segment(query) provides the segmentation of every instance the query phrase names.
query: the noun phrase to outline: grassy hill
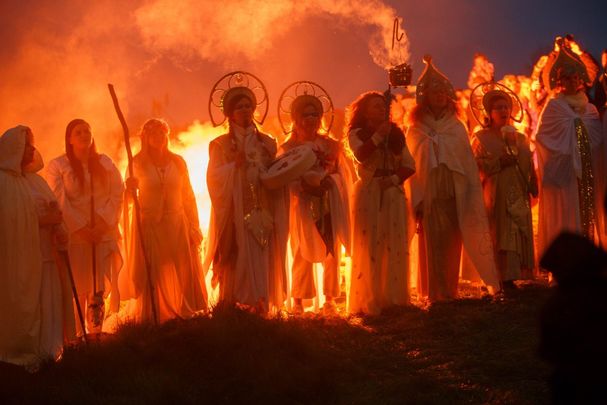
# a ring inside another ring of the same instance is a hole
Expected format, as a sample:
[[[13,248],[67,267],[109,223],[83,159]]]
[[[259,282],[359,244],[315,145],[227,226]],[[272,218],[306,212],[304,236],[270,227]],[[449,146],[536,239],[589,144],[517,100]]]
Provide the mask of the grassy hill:
[[[197,403],[352,403],[356,404],[451,403],[547,403],[548,392],[545,380],[549,370],[536,356],[538,340],[537,320],[539,309],[549,293],[546,287],[531,283],[504,300],[466,299],[433,306],[425,310],[414,307],[396,307],[377,317],[324,318],[312,317],[267,320],[234,308],[217,308],[211,316],[185,320],[176,320],[160,325],[125,325],[114,335],[105,336],[99,342],[67,348],[61,362],[46,364],[38,373],[30,374],[17,367],[0,364],[0,403],[123,404],[153,403],[164,404]]]

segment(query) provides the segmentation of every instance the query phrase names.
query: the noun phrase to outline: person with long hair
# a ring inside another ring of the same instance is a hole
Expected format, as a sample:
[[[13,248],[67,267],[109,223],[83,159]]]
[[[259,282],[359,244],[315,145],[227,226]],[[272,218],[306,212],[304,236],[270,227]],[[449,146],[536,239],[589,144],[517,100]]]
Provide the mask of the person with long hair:
[[[545,86],[552,91],[551,96],[540,115],[537,131],[535,135],[538,161],[538,172],[540,180],[539,195],[538,252],[540,256],[562,231],[578,233],[595,242],[605,242],[605,222],[603,206],[603,197],[606,181],[604,171],[604,150],[605,142],[597,108],[590,102],[585,92],[585,84],[592,83],[586,66],[574,52],[561,41],[559,51],[546,66],[544,78]]]
[[[228,120],[228,133],[215,138],[209,145],[209,163],[207,173],[207,183],[212,205],[208,244],[204,268],[208,269],[212,263],[213,285],[219,284],[219,296],[221,301],[230,304],[239,304],[253,311],[264,314],[273,309],[282,307],[286,296],[286,277],[285,262],[288,220],[285,204],[286,197],[284,189],[270,191],[263,186],[260,180],[260,173],[266,170],[277,154],[277,144],[273,137],[259,131],[253,119],[253,114],[257,105],[255,94],[248,87],[231,87],[223,97],[223,111]]]
[[[467,129],[457,116],[454,89],[448,79],[435,68],[429,56],[423,59],[427,65],[418,82],[416,90],[416,105],[410,113],[407,143],[416,163],[416,172],[410,181],[412,205],[418,222],[419,262],[418,295],[433,302],[458,298],[458,288],[462,246],[482,281],[492,290],[500,288],[494,258],[487,216],[484,205],[478,168],[469,141]]]
[[[488,215],[502,288],[506,291],[515,288],[514,280],[527,279],[532,278],[532,271],[535,265],[533,232],[531,210],[531,197],[537,197],[538,185],[528,139],[525,135],[516,132],[514,127],[510,126],[513,108],[513,99],[505,90],[493,89],[483,95],[483,107],[488,119],[487,127],[474,134],[472,145],[481,176],[485,203]]]
[[[120,236],[118,224],[122,209],[123,191],[124,187],[121,175],[111,159],[106,155],[97,152],[90,125],[82,119],[74,119],[67,124],[65,135],[65,153],[49,162],[47,173],[48,182],[57,198],[69,235],[69,245],[68,250],[81,307],[86,309],[89,330],[99,331],[102,325],[104,299],[111,291],[110,311],[115,312],[119,310],[118,274],[122,266],[122,257],[118,243]]]
[[[62,215],[55,205],[55,197],[43,178],[34,173],[43,167],[41,156],[35,148],[33,134],[29,127],[18,126],[5,132],[0,138],[0,235],[0,300],[0,360],[34,369],[44,360],[57,360],[62,352],[64,341],[73,337],[74,318],[69,289],[62,278],[53,254],[57,244],[67,242],[67,234],[61,230]]]
[[[169,125],[162,119],[149,119],[143,126],[141,132],[141,151],[133,158],[133,176],[126,179],[127,190],[124,209],[126,265],[120,276],[121,299],[136,298],[136,304],[131,314],[137,321],[153,320],[152,299],[157,310],[158,321],[164,321],[175,317],[188,318],[198,311],[206,309],[206,289],[202,275],[200,252],[202,240],[195,197],[190,181],[187,165],[182,157],[169,150]],[[141,230],[136,222],[132,196],[138,189],[141,211]]]
[[[337,309],[335,300],[340,294],[339,264],[343,245],[348,255],[350,248],[350,226],[348,202],[348,178],[344,162],[343,145],[327,135],[319,134],[323,112],[323,105],[318,97],[310,95],[300,95],[291,102],[291,114],[293,121],[293,132],[280,148],[285,152],[301,145],[309,145],[314,151],[317,158],[315,165],[290,185],[290,238],[293,255],[291,295],[294,299],[293,313],[302,314],[304,310],[303,299],[314,299],[317,295],[313,270],[313,263],[323,263],[323,293],[325,297],[324,311],[326,315],[334,315]]]
[[[378,314],[384,309],[393,305],[405,305],[410,302],[409,287],[408,211],[403,184],[415,171],[415,164],[407,146],[404,134],[401,129],[388,120],[385,96],[378,92],[366,92],[349,106],[349,118],[347,126],[349,147],[354,156],[359,179],[354,185],[352,201],[352,268],[348,307],[350,313]]]

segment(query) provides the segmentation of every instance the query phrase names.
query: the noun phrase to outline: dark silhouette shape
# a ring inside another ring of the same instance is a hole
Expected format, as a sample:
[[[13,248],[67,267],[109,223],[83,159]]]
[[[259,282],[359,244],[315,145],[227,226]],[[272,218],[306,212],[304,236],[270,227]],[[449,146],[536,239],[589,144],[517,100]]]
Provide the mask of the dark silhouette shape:
[[[549,383],[551,388],[553,404],[607,404],[607,397],[604,388],[607,383],[605,368],[607,364],[607,253],[582,236],[570,233],[561,233],[547,250],[541,260],[540,265],[552,272],[558,284],[553,293],[542,309],[540,323],[541,330],[540,343],[540,357],[554,366]]]

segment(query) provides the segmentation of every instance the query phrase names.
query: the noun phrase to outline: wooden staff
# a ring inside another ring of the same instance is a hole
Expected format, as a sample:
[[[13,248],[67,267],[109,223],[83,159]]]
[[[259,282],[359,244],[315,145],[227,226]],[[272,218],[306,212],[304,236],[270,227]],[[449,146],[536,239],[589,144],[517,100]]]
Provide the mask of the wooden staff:
[[[72,269],[67,250],[58,250],[59,255],[63,260],[66,267],[70,282],[73,296],[75,301],[77,312],[81,327],[82,328],[83,338],[86,344],[89,344],[86,335],[86,331],[85,322],[82,310],[78,296]]]
[[[132,196],[134,204],[136,223],[138,230],[139,239],[147,277],[147,282],[150,293],[151,306],[154,323],[158,323],[156,307],[154,299],[154,290],[151,277],[151,269],[147,258],[145,246],[142,234],[142,230],[140,208],[137,191],[133,189]],[[129,131],[126,121],[120,108],[113,84],[108,84],[108,88],[119,120],[123,129],[125,145],[127,151],[129,176],[134,178],[133,169],[133,157],[130,144]]]
[[[90,209],[91,213],[90,214],[91,218],[90,223],[91,228],[95,228],[95,212],[94,195],[93,174],[89,166],[90,178],[90,183],[91,187],[90,188],[91,192],[90,205]],[[92,261],[93,283],[93,296],[95,296],[97,292],[97,279],[96,281],[97,274],[96,251],[96,243],[93,241],[91,245],[92,249]]]

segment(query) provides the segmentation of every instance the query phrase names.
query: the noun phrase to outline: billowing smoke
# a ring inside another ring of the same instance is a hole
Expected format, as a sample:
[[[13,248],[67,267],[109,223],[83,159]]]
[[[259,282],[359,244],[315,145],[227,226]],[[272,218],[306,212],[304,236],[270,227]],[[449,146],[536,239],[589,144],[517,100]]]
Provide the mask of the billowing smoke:
[[[109,79],[117,82],[118,88],[123,90],[131,75],[130,68],[133,64],[135,51],[141,56],[141,50],[137,50],[126,41],[134,34],[113,16],[124,12],[123,7],[111,2],[94,2],[87,5],[85,10],[79,3],[55,7],[24,3],[15,19],[6,22],[4,28],[13,32],[2,33],[5,41],[9,37],[16,45],[10,55],[4,55],[0,70],[0,97],[3,107],[0,111],[0,121],[3,130],[17,124],[30,125],[34,131],[36,143],[47,160],[63,151],[63,137],[66,125],[72,118],[83,118],[91,123],[95,137],[101,149],[113,154],[119,143],[119,138],[106,136],[117,128],[117,122],[110,102],[106,85]]]
[[[234,0],[218,2],[211,0],[186,0],[178,2],[170,0],[154,0],[136,10],[136,20],[146,43],[150,48],[179,53],[187,58],[196,55],[205,60],[220,60],[227,64],[245,58],[254,61],[264,57],[273,49],[273,45],[289,30],[300,28],[307,18],[321,16],[334,17],[333,24],[344,24],[351,27],[370,26],[375,29],[369,41],[369,51],[375,63],[383,67],[399,64],[408,60],[408,42],[405,36],[400,44],[392,49],[392,22],[397,17],[394,9],[377,0],[312,0],[308,1],[288,0],[279,0],[262,2],[254,0]]]
[[[250,67],[268,81],[273,104],[288,80],[313,79],[323,72],[330,81],[343,58],[324,65],[309,54],[317,48],[328,45],[318,42],[319,31],[329,31],[334,34],[330,41],[334,50],[341,42],[358,40],[363,54],[349,57],[358,58],[338,78],[345,81],[343,74],[353,75],[351,82],[367,75],[364,53],[366,47],[377,65],[384,66],[405,61],[408,57],[408,43],[405,37],[401,45],[392,50],[392,24],[396,11],[379,0],[313,0],[309,1],[281,0],[268,1],[236,0],[218,2],[209,0],[162,0],[119,2],[107,0],[84,2],[73,0],[37,0],[0,2],[0,38],[2,42],[0,72],[0,131],[18,124],[30,125],[34,131],[37,145],[47,160],[62,153],[64,129],[69,120],[79,117],[90,122],[100,149],[116,158],[121,158],[121,133],[106,86],[109,81],[114,84],[133,134],[149,116],[164,116],[177,130],[184,129],[196,119],[206,120],[206,101],[213,81],[229,70]],[[329,91],[344,93],[342,105],[364,89],[333,87]],[[286,75],[283,60],[291,61]],[[294,37],[298,42],[296,46],[291,46]]]

